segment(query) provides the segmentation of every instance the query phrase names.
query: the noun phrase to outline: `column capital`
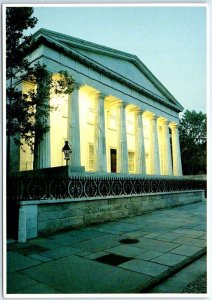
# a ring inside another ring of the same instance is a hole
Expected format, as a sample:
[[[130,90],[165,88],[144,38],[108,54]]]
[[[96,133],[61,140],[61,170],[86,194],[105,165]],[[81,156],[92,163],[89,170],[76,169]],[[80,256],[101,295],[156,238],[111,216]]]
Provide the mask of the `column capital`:
[[[104,99],[108,96],[107,95],[101,92],[97,92],[97,95],[100,100],[106,100]]]
[[[147,114],[148,119],[150,120],[157,121],[159,117],[160,116],[158,116],[154,114]]]
[[[171,122],[166,119],[160,119],[160,124],[163,125],[169,126],[170,123]]]
[[[114,105],[118,108],[127,108],[125,107],[129,104],[128,103],[121,101],[117,103]]]
[[[135,113],[135,115],[144,115],[142,114],[146,111],[139,108],[133,108],[131,111]]]
[[[169,125],[171,129],[178,129],[179,128],[179,124],[174,123],[170,123]]]

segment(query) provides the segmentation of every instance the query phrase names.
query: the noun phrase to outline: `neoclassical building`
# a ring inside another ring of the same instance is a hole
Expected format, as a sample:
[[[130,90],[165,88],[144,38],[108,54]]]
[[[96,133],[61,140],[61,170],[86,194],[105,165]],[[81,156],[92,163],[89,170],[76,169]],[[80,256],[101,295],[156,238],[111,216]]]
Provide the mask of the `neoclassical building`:
[[[69,95],[51,95],[49,100],[52,105],[57,105],[58,109],[51,112],[49,117],[50,129],[39,146],[39,151],[37,167],[42,168],[56,167],[66,165],[62,151],[65,141],[71,146],[72,151],[70,165],[74,168],[84,167],[87,172],[169,175],[182,176],[181,158],[178,129],[179,113],[184,109],[180,104],[140,60],[137,56],[96,44],[56,32],[40,28],[34,35],[35,40],[33,50],[29,57],[32,63],[39,61],[45,64],[50,72],[56,75],[62,70],[68,71],[74,79],[74,91]],[[13,156],[15,170],[31,170],[33,166],[33,156],[25,144],[23,150],[18,151],[18,157]],[[23,91],[28,91],[31,87],[29,83],[23,81],[22,86]]]

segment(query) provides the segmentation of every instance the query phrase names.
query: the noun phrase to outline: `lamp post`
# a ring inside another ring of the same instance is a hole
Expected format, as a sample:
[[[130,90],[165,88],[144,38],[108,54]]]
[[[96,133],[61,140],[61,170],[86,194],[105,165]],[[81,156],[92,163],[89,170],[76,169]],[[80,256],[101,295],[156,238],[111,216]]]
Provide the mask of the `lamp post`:
[[[66,167],[68,164],[69,159],[70,161],[70,155],[72,152],[72,151],[68,144],[68,141],[65,141],[65,144],[63,148],[62,147],[62,151],[64,154],[64,158],[66,161]]]

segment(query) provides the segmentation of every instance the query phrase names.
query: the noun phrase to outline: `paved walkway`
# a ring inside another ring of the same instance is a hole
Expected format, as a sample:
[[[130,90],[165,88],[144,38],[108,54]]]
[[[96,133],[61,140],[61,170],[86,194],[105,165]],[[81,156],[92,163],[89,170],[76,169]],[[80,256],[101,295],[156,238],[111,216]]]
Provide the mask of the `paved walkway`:
[[[12,294],[56,294],[105,293],[122,293],[145,292],[152,286],[183,267],[206,251],[206,203],[202,202],[169,209],[159,210],[146,214],[90,227],[37,238],[29,241],[25,244],[11,243],[7,245],[7,293]],[[138,243],[124,244],[119,241],[124,240],[138,239]]]
[[[203,255],[203,256],[193,262],[166,280],[165,280],[146,292],[155,294],[161,293],[165,294],[168,293],[206,293],[207,291],[207,284],[205,276],[206,270],[206,263],[207,263],[206,259],[206,255]]]

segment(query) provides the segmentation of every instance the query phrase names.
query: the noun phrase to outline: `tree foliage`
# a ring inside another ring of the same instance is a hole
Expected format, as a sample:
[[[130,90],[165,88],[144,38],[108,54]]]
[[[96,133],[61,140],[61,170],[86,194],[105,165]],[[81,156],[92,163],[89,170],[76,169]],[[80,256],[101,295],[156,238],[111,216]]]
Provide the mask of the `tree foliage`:
[[[182,117],[180,121],[180,125],[179,129],[182,161],[183,173],[185,175],[190,175],[197,174],[206,173],[206,134],[207,120],[206,115],[201,112],[197,113],[196,111],[190,111],[186,110]]]
[[[30,146],[32,153],[34,150],[34,145],[35,137],[38,139],[42,139],[44,133],[50,130],[48,123],[49,112],[57,109],[58,108],[49,104],[50,93],[61,94],[68,94],[72,92],[73,88],[73,78],[65,71],[59,72],[59,79],[57,80],[53,79],[51,73],[47,71],[44,65],[38,63],[33,67],[29,68],[27,75],[21,78],[29,83],[31,83],[33,88],[25,93],[13,87],[9,87],[7,90],[7,97],[11,100],[7,104],[7,136],[13,136],[14,141],[18,144],[22,145],[22,141],[23,141]]]
[[[25,36],[23,32],[29,27],[33,28],[37,22],[36,18],[32,16],[33,12],[33,8],[23,7],[13,7],[7,8],[6,27],[6,56],[7,78],[9,83],[7,89],[7,135],[13,138],[16,143],[20,145],[22,140],[29,145],[33,153],[34,149],[34,141],[42,138],[44,133],[49,130],[48,120],[49,112],[57,107],[51,107],[49,101],[51,92],[58,94],[64,94],[71,93],[73,89],[73,78],[65,71],[61,71],[56,80],[53,74],[47,71],[46,66],[39,63],[31,64],[27,57],[30,52],[30,49],[32,41],[32,35]],[[30,83],[33,88],[23,94],[22,88],[18,88],[18,85],[24,81]]]
[[[19,69],[25,69],[25,70],[29,67],[29,63],[26,57],[28,53],[32,40],[32,35],[27,35],[29,36],[24,35],[24,30],[29,28],[33,28],[36,24],[38,20],[32,16],[33,12],[33,8],[29,7],[8,7],[6,10],[6,59],[7,79],[11,79]]]

